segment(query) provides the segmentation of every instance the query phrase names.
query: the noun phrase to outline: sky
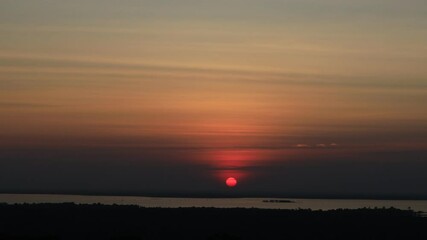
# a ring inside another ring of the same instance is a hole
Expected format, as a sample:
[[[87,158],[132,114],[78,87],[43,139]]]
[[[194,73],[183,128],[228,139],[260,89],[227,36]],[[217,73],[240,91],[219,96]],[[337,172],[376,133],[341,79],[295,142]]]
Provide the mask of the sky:
[[[68,1],[46,0],[28,1],[0,0],[0,192],[70,192],[79,193],[186,194],[313,196],[427,196],[427,1],[367,0],[352,1],[330,0],[119,0],[78,0]],[[237,187],[228,188],[224,181],[229,177],[236,177]]]

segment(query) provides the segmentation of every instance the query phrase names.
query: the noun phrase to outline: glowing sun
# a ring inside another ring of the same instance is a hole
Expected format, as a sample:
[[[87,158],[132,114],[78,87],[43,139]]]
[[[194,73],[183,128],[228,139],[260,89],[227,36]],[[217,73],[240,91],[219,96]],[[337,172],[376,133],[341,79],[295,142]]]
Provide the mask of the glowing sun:
[[[234,177],[230,177],[226,179],[226,182],[225,182],[228,187],[232,187],[236,186],[237,182],[237,181]]]

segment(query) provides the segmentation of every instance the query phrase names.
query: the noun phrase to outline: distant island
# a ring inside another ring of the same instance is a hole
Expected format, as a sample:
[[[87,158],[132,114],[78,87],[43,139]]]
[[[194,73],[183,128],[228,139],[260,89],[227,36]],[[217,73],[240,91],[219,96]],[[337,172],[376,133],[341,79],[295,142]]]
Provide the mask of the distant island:
[[[268,203],[295,203],[295,201],[290,200],[274,199],[270,199],[268,200],[264,200],[261,202]]]
[[[321,211],[306,209],[289,210],[229,208],[147,208],[131,205],[113,205],[64,203],[62,204],[0,204],[0,240],[17,239],[21,240],[92,239],[125,239],[129,240],[144,239],[185,239],[228,240],[247,239],[251,240],[260,239],[290,239],[294,240],[311,239],[323,240],[340,239],[350,240],[373,239],[377,240],[382,239],[427,239],[427,219],[419,213],[409,210],[401,210],[392,208],[348,210],[344,209]]]

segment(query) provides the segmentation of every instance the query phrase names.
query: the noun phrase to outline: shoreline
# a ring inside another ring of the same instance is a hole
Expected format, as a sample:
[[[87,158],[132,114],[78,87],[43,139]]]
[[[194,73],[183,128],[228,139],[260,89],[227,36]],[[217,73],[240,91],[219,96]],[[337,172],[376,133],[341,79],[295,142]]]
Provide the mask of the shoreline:
[[[427,201],[427,196],[412,197],[408,196],[397,197],[377,196],[370,196],[358,195],[350,196],[328,195],[321,195],[317,196],[309,195],[283,195],[279,194],[276,196],[272,194],[260,195],[253,195],[215,194],[211,195],[197,194],[161,194],[139,193],[99,193],[93,192],[89,193],[83,192],[44,192],[20,191],[0,191],[0,195],[51,195],[72,196],[117,197],[136,197],[159,198],[172,198],[217,199],[243,199],[247,198],[262,199],[299,199],[322,200],[364,200],[393,201]]]

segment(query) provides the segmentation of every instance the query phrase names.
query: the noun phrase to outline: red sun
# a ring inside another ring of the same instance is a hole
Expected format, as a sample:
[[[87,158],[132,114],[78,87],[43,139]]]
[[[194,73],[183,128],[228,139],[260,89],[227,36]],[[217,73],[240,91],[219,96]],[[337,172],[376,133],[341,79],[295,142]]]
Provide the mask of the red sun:
[[[226,184],[228,187],[232,187],[236,186],[237,182],[237,180],[233,177],[229,177],[228,179],[227,177]]]

